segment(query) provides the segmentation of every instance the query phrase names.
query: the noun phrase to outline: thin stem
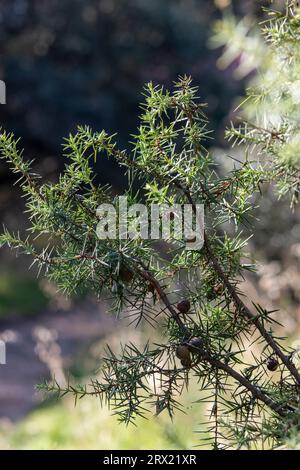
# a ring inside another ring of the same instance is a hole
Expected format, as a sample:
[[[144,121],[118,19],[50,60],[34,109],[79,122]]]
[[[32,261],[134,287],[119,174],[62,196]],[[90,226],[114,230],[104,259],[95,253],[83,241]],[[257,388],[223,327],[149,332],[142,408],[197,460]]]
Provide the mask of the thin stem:
[[[293,376],[296,380],[299,385],[300,383],[300,375],[297,370],[293,363],[290,361],[289,356],[286,356],[272,336],[265,328],[258,316],[254,315],[250,310],[244,303],[237,294],[235,289],[232,285],[228,279],[214,253],[210,245],[207,235],[204,235],[205,239],[204,244],[205,244],[205,248],[213,265],[215,270],[219,276],[227,290],[231,296],[240,313],[244,313],[247,318],[254,324],[260,333],[276,354],[282,361]]]
[[[283,417],[287,414],[282,408],[282,405],[278,404],[266,395],[262,390],[255,386],[241,374],[234,370],[233,368],[217,359],[207,352],[204,354],[198,348],[191,346],[198,355],[199,359],[197,363],[203,360],[206,360],[213,366],[224,371],[251,392],[253,396],[264,403],[275,412]],[[191,336],[191,333],[188,328],[184,325],[177,312],[170,302],[166,293],[152,274],[147,269],[139,270],[142,277],[151,283],[164,304],[171,314],[171,315],[185,335]]]
[[[178,326],[185,336],[190,336],[190,332],[188,328],[184,324],[181,319],[178,313],[173,306],[169,300],[167,295],[159,283],[155,278],[144,265],[140,261],[140,263],[143,268],[142,270],[139,270],[140,275],[152,285],[156,291],[159,297],[165,305],[167,309],[170,313],[172,317],[176,322]]]
[[[204,359],[208,361],[212,365],[219,369],[223,370],[229,375],[246,388],[252,393],[253,397],[261,401],[278,414],[283,417],[285,417],[287,413],[286,411],[282,409],[282,405],[278,404],[266,395],[262,390],[255,386],[246,378],[227,364],[224,363],[208,354],[203,356],[202,355],[202,360]]]
[[[273,350],[282,361],[299,385],[300,383],[300,375],[294,365],[290,360],[288,356],[286,356],[272,336],[265,328],[258,316],[254,315],[239,297],[234,287],[230,282],[227,276],[224,272],[221,265],[216,257],[212,248],[210,242],[206,233],[204,233],[204,247],[208,256],[208,261],[212,264],[220,279],[222,281],[228,292],[231,296],[239,312],[244,313],[247,318],[254,324],[260,333]],[[184,188],[178,183],[177,184],[183,191],[192,207],[195,214],[197,215],[196,206],[188,189]]]

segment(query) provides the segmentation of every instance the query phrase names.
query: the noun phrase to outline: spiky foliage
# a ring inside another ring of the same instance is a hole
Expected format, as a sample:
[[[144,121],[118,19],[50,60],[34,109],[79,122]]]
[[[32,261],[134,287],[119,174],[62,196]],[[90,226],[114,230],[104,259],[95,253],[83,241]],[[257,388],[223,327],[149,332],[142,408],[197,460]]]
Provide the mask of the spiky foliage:
[[[278,3],[282,8],[278,10],[270,8],[266,9],[266,19],[262,22],[260,32],[254,19],[247,17],[239,21],[229,15],[215,25],[215,33],[211,42],[215,46],[225,45],[224,52],[219,62],[223,66],[227,66],[237,60],[239,64],[237,71],[238,75],[244,75],[258,68],[259,72],[251,81],[244,101],[239,106],[240,110],[239,114],[242,119],[240,123],[234,123],[227,132],[227,136],[232,145],[244,145],[249,156],[255,153],[255,158],[260,160],[273,174],[272,178],[277,184],[278,194],[282,196],[288,193],[291,197],[291,205],[296,204],[299,196],[300,170],[299,144],[300,140],[300,82],[299,78],[300,66],[300,51],[299,47],[300,33],[300,10],[298,1],[292,0]]]
[[[184,77],[178,80],[172,92],[151,84],[146,87],[141,120],[132,151],[119,151],[112,136],[83,127],[65,141],[64,150],[67,161],[65,171],[55,184],[41,184],[19,152],[13,136],[2,133],[0,140],[1,154],[21,177],[20,182],[26,195],[32,235],[24,242],[6,230],[0,241],[30,254],[49,277],[68,293],[84,289],[102,296],[108,293],[112,300],[112,310],[119,315],[129,315],[133,323],[149,322],[157,333],[158,340],[153,344],[149,341],[142,349],[131,343],[123,346],[119,354],[108,348],[98,379],[85,386],[76,386],[69,383],[64,388],[55,382],[42,385],[41,389],[81,397],[93,395],[108,403],[123,422],[128,423],[153,408],[156,414],[166,412],[172,417],[174,412],[181,409],[180,397],[192,376],[205,396],[200,402],[210,403],[209,420],[212,448],[276,446],[299,427],[299,397],[300,375],[293,361],[295,352],[273,333],[278,327],[271,313],[261,306],[247,301],[240,291],[240,281],[245,271],[255,269],[243,252],[247,243],[242,234],[243,224],[250,228],[254,194],[259,194],[261,183],[274,177],[273,168],[249,158],[235,164],[234,169],[224,177],[219,176],[218,169],[205,146],[208,135],[206,118],[190,78]],[[130,184],[126,194],[131,202],[189,205],[196,215],[196,204],[203,203],[206,211],[206,223],[203,248],[198,250],[186,250],[185,240],[170,239],[162,245],[136,236],[132,239],[98,240],[96,233],[97,219],[96,210],[99,204],[117,201],[110,188],[96,185],[92,162],[106,155],[116,159],[127,172]],[[30,239],[40,235],[49,238],[49,243],[42,253],[37,253]]]

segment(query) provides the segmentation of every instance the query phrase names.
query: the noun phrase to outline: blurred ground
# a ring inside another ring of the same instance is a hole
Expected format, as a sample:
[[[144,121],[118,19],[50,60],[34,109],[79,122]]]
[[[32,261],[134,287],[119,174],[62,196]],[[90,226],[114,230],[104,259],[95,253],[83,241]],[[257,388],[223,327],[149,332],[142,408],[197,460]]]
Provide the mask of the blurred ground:
[[[191,404],[191,398],[196,399],[196,394],[190,394],[190,400],[185,399],[189,414],[178,413],[173,422],[165,414],[158,417],[151,416],[148,420],[137,418],[136,426],[132,424],[127,427],[123,424],[120,424],[106,407],[100,408],[98,399],[88,398],[75,405],[73,399],[66,399],[41,407],[29,415],[15,427],[8,422],[3,422],[0,431],[0,449],[7,449],[123,449],[155,449],[159,450],[166,449],[191,449],[199,443],[195,431],[203,430],[199,423],[203,420],[203,413],[200,406]]]
[[[189,449],[198,444],[196,431],[205,430],[202,424],[204,411],[211,413],[197,402],[201,397],[196,383],[190,383],[188,392],[184,393],[182,398],[187,414],[178,412],[172,422],[166,412],[155,418],[155,410],[148,414],[149,419],[138,418],[136,423],[138,427],[121,425],[111,411],[96,398],[86,397],[75,405],[73,396],[68,396],[57,401],[49,395],[45,396],[35,391],[35,385],[53,376],[62,387],[70,375],[71,382],[84,382],[97,375],[104,349],[107,343],[115,352],[126,341],[133,341],[137,346],[145,342],[145,332],[133,329],[124,328],[124,323],[115,321],[104,313],[106,306],[86,301],[76,306],[56,312],[49,310],[33,318],[1,320],[0,325],[3,339],[7,342],[7,366],[1,366],[0,409],[0,449],[7,449]]]
[[[76,306],[72,306],[70,310],[45,311],[37,317],[0,321],[0,338],[6,342],[6,356],[7,366],[1,366],[0,409],[0,423],[3,418],[14,421],[21,418],[40,402],[41,397],[34,391],[36,385],[52,376],[56,378],[60,383],[64,382],[64,371],[70,369],[81,350],[87,349],[89,344],[94,341],[103,338],[116,327],[114,319],[106,315],[104,305],[86,301]]]

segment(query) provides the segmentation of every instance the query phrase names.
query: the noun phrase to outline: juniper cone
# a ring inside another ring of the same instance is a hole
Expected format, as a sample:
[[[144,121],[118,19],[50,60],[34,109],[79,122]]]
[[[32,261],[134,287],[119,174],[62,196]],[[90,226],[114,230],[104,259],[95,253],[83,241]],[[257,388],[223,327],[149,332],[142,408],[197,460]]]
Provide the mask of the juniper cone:
[[[220,295],[223,291],[224,287],[223,287],[222,283],[217,284],[215,287],[214,285],[213,291],[216,295]]]
[[[181,365],[186,368],[190,368],[192,366],[192,362],[190,357],[188,358],[181,359]]]
[[[186,361],[190,360],[190,353],[189,348],[185,345],[179,345],[176,349],[176,355],[182,362],[182,360]]]
[[[190,301],[188,300],[182,300],[177,304],[177,308],[179,311],[179,312],[184,314],[189,312],[190,308]]]
[[[267,362],[267,366],[268,370],[272,371],[276,371],[278,369],[279,365],[279,364],[276,358],[272,357],[270,358],[269,358]]]
[[[127,267],[125,266],[121,266],[119,270],[119,278],[124,282],[128,283],[133,280],[134,275],[133,271]]]
[[[199,349],[202,349],[204,345],[203,342],[204,341],[200,339],[202,338],[197,337],[193,337],[188,341],[187,346],[192,346]]]
[[[148,292],[152,293],[152,295],[155,291],[155,287],[154,285],[150,283],[149,285],[148,283],[148,289],[147,287]]]

